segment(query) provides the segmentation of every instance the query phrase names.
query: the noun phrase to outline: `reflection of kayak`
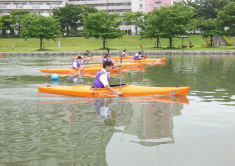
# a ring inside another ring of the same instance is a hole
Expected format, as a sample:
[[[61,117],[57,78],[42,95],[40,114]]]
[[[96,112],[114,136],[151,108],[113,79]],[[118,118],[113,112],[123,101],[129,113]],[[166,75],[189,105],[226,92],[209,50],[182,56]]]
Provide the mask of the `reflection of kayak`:
[[[166,58],[160,58],[158,59],[144,59],[140,60],[128,59],[122,60],[122,62],[132,62],[130,63],[134,62],[135,63],[142,62],[146,63],[147,62],[165,62]],[[115,60],[115,62],[118,62],[120,60]]]
[[[188,105],[189,103],[189,102],[186,96],[185,95],[182,95],[178,96],[161,96],[157,97],[143,98],[134,98],[133,100],[133,98],[125,100],[122,101],[128,102],[139,101],[137,102],[148,101],[155,101],[159,102],[174,103],[182,103]]]
[[[58,69],[41,69],[41,72],[54,73],[78,73],[79,71],[79,69],[73,68],[62,68]],[[96,72],[100,70],[101,69],[103,69],[103,67],[86,67],[88,68],[84,68],[82,71],[82,73],[91,72]],[[111,71],[120,71],[120,68],[116,68]]]
[[[78,85],[76,86],[53,86],[55,87],[39,86],[38,88],[40,92],[43,92],[61,94],[74,96],[85,97],[113,97],[117,96],[115,95],[111,92],[105,88],[97,88],[95,89],[90,86],[82,85]],[[127,85],[123,84],[121,89],[122,93],[122,97],[135,97],[139,96],[160,95],[186,95],[188,92],[190,88],[188,87],[148,87],[131,85]],[[116,86],[112,86],[114,90],[119,91],[119,87],[117,84]]]
[[[95,72],[88,72],[86,73],[82,73],[82,76],[87,77],[95,77],[97,73]],[[114,77],[119,77],[120,75],[120,71],[111,71],[109,74],[109,76]],[[59,77],[68,77],[68,76],[72,77],[78,74],[76,73],[77,74],[68,73],[64,73],[62,74],[58,74]],[[42,75],[40,76],[47,77],[51,77],[51,75]],[[121,76],[124,77],[124,75],[125,74],[121,73]]]
[[[1,59],[1,54],[0,57]]]

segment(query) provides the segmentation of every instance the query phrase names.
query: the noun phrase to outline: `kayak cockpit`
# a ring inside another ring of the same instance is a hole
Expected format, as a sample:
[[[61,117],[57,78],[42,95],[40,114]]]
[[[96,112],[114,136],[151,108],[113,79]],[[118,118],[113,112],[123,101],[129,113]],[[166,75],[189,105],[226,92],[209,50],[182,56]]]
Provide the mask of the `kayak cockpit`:
[[[108,85],[111,87],[120,87],[120,84],[115,84],[117,85]],[[121,84],[121,87],[129,85],[127,84]],[[91,89],[94,89],[94,86],[91,86]],[[102,88],[95,88],[98,89],[104,89]]]

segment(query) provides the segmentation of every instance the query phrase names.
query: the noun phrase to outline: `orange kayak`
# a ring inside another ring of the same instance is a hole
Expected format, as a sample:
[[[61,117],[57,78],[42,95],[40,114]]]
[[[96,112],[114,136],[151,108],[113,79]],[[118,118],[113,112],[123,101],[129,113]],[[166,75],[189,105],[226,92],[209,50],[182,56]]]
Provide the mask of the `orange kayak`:
[[[88,56],[90,57],[83,57],[84,59],[89,58],[93,58],[91,59],[95,58],[93,59],[98,58],[102,58],[105,56],[92,56],[94,57]],[[124,56],[126,57],[122,57],[122,59],[133,59],[134,56]],[[120,59],[120,57],[112,57],[111,55],[111,59]],[[77,57],[69,57],[72,59],[77,59]]]
[[[78,73],[79,71],[79,69],[73,68],[61,68],[57,69],[41,69],[41,72],[54,73]],[[82,72],[82,73],[91,72],[96,72],[100,70],[101,69],[103,69],[103,67],[87,67],[83,69]],[[120,69],[118,68],[116,68],[111,71],[120,71]]]
[[[0,57],[1,59],[1,54]]]
[[[67,95],[83,97],[116,97],[113,92],[110,91],[105,88],[98,88],[94,89],[93,87],[84,85],[78,85],[76,86],[52,86],[54,87],[48,86],[39,86],[38,89],[40,92],[44,92],[51,93]],[[136,97],[140,96],[159,95],[186,95],[188,92],[190,88],[188,87],[147,87],[143,86],[127,85],[123,84],[121,88],[122,93],[122,97]],[[111,86],[114,90],[119,91],[120,86],[116,85],[118,86]]]
[[[142,67],[146,64],[144,63],[138,62],[140,63],[122,63],[122,66],[126,68],[127,67]],[[89,65],[85,65],[88,67],[103,67],[103,64],[91,64]],[[114,63],[114,65],[117,65],[119,63]],[[84,66],[83,64],[82,66]]]
[[[141,62],[146,63],[151,62],[149,63],[160,62],[165,62],[166,58],[160,58],[158,59],[144,59],[140,60],[128,59],[122,60],[122,62],[131,62],[132,64],[132,62],[136,63]],[[121,60],[114,60],[115,62],[119,62]]]

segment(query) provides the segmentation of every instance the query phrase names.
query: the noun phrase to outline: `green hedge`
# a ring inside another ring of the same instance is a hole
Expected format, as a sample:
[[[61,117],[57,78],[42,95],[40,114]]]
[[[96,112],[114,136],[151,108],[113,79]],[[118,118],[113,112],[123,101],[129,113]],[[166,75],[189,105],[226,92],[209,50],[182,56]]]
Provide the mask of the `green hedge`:
[[[228,46],[232,46],[232,44],[227,37],[223,35],[224,36],[222,36]]]
[[[208,37],[206,38],[207,42],[207,45],[210,46],[211,46],[211,42],[210,37]]]

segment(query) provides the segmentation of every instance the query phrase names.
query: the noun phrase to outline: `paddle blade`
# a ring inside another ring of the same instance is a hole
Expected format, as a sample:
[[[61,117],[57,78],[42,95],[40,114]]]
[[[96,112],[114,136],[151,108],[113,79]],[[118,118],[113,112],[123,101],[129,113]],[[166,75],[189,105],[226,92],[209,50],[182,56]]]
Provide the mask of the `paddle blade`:
[[[140,46],[143,50],[143,47],[140,43]]]

